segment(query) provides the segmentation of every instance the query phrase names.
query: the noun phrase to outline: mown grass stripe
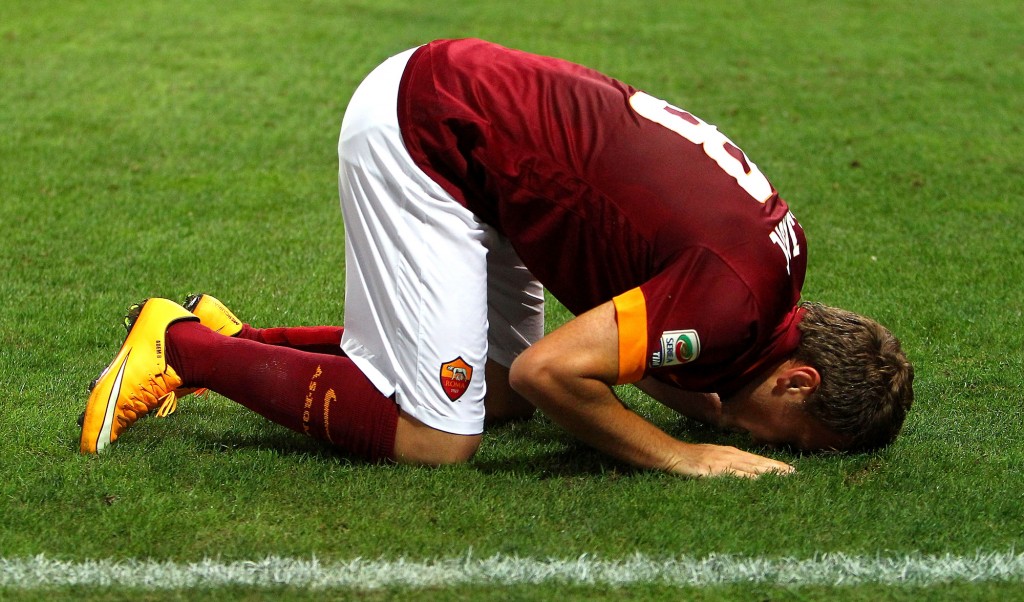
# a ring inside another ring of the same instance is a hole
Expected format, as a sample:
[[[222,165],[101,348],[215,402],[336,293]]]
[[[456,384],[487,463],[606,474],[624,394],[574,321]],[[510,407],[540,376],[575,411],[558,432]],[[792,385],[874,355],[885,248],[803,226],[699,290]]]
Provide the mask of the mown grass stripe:
[[[833,586],[871,584],[926,586],[953,582],[1024,581],[1024,555],[1010,552],[958,556],[954,555],[866,556],[826,554],[806,559],[713,555],[699,559],[686,557],[655,558],[639,554],[621,559],[602,559],[585,555],[570,559],[537,559],[499,555],[483,558],[468,556],[427,561],[355,559],[343,562],[274,557],[259,560],[226,562],[209,559],[191,563],[150,560],[101,560],[65,561],[42,556],[0,559],[0,588],[26,589],[71,586],[158,589],[213,588],[226,586],[372,589],[402,587],[414,588],[465,585],[524,585],[550,583],[625,585],[643,583],[688,586],[710,586],[749,583],[792,586],[809,585]]]

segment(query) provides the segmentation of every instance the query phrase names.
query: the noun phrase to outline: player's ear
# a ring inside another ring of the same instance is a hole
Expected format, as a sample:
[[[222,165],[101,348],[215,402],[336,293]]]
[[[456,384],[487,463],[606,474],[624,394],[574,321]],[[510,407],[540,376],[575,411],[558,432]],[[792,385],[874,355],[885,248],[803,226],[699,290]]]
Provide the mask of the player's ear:
[[[821,380],[820,373],[813,367],[801,364],[794,364],[783,371],[782,380],[782,384],[792,393],[802,393],[805,398],[814,392],[820,384]]]

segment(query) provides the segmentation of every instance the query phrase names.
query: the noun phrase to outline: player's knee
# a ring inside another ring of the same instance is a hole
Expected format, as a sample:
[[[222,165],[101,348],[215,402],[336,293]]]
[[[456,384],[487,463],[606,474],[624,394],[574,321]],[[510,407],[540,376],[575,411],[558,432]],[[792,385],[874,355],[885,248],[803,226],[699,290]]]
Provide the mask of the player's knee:
[[[417,442],[403,451],[399,451],[399,445],[396,440],[396,457],[399,462],[409,464],[431,466],[440,466],[464,463],[472,459],[479,447],[481,436],[452,435],[445,433],[446,437],[430,437],[429,442]]]
[[[443,433],[442,441],[436,447],[432,447],[420,463],[437,466],[463,463],[472,459],[479,447],[482,439],[481,435],[455,435]]]
[[[445,432],[429,427],[409,416],[403,412],[400,416],[395,441],[395,460],[404,464],[438,466],[463,463],[471,459],[479,447],[483,435],[459,435]]]

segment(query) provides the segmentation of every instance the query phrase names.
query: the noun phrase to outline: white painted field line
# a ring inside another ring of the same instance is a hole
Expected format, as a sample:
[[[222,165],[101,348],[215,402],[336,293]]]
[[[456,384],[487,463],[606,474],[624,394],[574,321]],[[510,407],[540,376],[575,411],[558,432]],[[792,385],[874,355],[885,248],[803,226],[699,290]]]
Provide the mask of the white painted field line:
[[[148,560],[106,560],[62,561],[40,556],[25,558],[0,558],[0,587],[20,589],[72,586],[160,589],[212,588],[230,586],[371,589],[398,587],[418,588],[463,585],[511,585],[560,583],[620,586],[638,583],[702,586],[748,583],[790,586],[880,584],[925,586],[953,582],[1024,581],[1024,555],[1011,552],[960,555],[862,556],[826,553],[809,559],[748,557],[727,555],[713,555],[699,559],[686,557],[658,558],[637,554],[623,559],[603,559],[586,555],[570,559],[537,559],[499,555],[483,558],[468,556],[427,561],[355,559],[343,562],[273,557],[260,560],[224,562],[210,559],[189,563]]]

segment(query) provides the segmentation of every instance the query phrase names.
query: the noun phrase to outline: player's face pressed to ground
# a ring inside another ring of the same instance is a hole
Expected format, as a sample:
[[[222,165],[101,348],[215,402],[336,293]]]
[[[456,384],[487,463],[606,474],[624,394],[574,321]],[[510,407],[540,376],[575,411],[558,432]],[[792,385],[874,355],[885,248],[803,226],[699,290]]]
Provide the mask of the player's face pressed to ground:
[[[777,447],[791,447],[804,451],[839,451],[848,447],[849,438],[831,431],[798,405],[791,404],[778,410],[773,420],[750,425],[747,431],[755,444]]]
[[[775,369],[767,378],[722,404],[722,426],[736,431],[747,432],[755,443],[782,447],[787,446],[806,451],[842,450],[850,446],[849,437],[832,431],[805,410],[804,400],[816,390],[820,378],[816,370],[789,360]]]

